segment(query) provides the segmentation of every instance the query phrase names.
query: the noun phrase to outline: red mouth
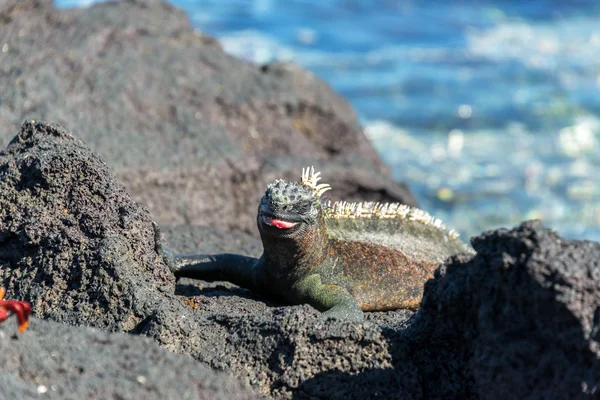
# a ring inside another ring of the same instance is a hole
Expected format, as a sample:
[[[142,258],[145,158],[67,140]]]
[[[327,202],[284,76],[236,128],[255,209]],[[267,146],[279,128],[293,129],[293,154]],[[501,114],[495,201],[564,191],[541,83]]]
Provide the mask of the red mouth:
[[[298,224],[297,223],[280,220],[271,218],[266,216],[262,216],[262,220],[265,224],[276,227],[276,228],[281,229],[288,229],[293,227]]]

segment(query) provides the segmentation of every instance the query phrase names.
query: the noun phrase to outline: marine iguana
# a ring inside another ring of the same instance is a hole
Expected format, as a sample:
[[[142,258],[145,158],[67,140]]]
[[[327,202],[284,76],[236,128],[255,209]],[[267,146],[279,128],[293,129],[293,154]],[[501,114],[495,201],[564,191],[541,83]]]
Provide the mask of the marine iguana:
[[[331,188],[329,184],[319,184],[320,174],[312,168],[303,168],[301,182],[275,181],[269,184],[258,208],[257,223],[264,249],[262,256],[258,259],[237,254],[195,255],[177,255],[162,242],[157,226],[157,249],[176,276],[214,280],[226,280],[259,293],[278,297],[292,304],[308,303],[329,316],[362,321],[364,311],[383,311],[403,308],[418,309],[425,281],[433,276],[434,269],[450,256],[459,253],[473,253],[472,249],[459,240],[455,230],[447,230],[440,220],[419,209],[396,203],[374,203],[322,202],[321,195]]]

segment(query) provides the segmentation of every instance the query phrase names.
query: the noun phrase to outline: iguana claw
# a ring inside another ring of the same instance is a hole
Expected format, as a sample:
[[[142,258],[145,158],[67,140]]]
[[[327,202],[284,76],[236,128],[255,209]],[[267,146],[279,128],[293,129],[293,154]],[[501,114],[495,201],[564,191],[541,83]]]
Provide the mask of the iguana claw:
[[[5,289],[0,287],[0,323],[8,318],[13,314],[15,314],[17,318],[19,325],[19,332],[21,333],[27,328],[29,323],[28,319],[31,313],[31,306],[28,302],[24,301],[14,300],[3,300],[5,293]]]
[[[155,250],[161,257],[162,255],[162,249],[163,241],[161,231],[159,226],[156,222],[152,221],[152,222],[154,233]]]
[[[155,249],[156,253],[160,256],[167,265],[172,272],[175,272],[177,269],[177,258],[176,254],[165,245],[161,232],[160,228],[157,223],[152,221],[154,231]]]

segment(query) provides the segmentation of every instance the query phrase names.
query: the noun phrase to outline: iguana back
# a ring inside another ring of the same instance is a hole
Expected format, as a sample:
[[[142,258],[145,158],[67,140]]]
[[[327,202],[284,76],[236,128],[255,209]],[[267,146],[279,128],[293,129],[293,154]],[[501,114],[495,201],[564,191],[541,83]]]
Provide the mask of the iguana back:
[[[440,220],[433,217],[421,210],[401,204],[384,204],[368,202],[358,203],[337,202],[325,204],[323,210],[329,240],[328,257],[335,261],[333,273],[329,274],[326,280],[347,287],[364,311],[406,308],[414,309],[418,307],[424,282],[433,276],[433,271],[450,256],[459,253],[473,253],[472,249],[459,240],[456,232],[447,230]]]

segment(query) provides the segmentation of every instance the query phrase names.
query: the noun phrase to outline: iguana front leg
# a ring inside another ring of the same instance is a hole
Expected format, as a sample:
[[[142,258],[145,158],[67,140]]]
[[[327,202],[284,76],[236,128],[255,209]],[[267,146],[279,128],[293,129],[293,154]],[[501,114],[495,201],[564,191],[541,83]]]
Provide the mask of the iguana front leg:
[[[354,297],[347,290],[341,286],[333,284],[322,284],[320,275],[314,274],[303,279],[294,285],[293,289],[301,302],[305,302],[323,312],[323,317],[329,317],[342,319],[352,321],[362,321],[364,318],[364,314]]]
[[[252,290],[260,294],[264,289],[264,279],[262,269],[260,266],[260,260],[256,258],[233,254],[217,254],[213,255],[197,254],[177,254],[165,245],[162,239],[159,227],[154,222],[155,236],[155,245],[156,251],[163,259],[171,271],[178,277],[186,277],[196,279],[229,281],[235,284]]]

